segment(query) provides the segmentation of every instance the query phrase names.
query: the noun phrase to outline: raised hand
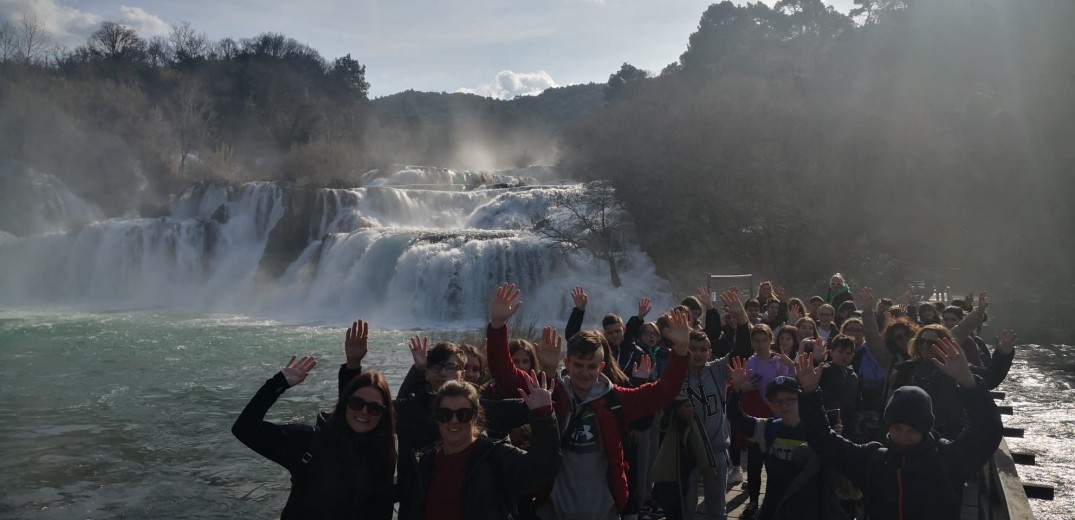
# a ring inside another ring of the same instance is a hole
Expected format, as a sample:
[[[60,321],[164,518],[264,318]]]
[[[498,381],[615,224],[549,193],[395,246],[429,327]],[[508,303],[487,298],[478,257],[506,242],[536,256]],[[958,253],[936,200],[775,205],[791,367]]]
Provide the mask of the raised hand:
[[[423,372],[427,369],[428,337],[416,335],[410,339],[409,348],[415,367],[419,370]]]
[[[497,329],[504,327],[506,323],[519,309],[522,303],[521,301],[514,301],[520,296],[521,292],[514,284],[504,283],[497,291],[491,306],[491,317],[490,324],[492,328]]]
[[[649,379],[654,371],[654,364],[651,357],[645,354],[640,361],[633,363],[632,368],[632,378]]]
[[[996,345],[995,351],[1007,355],[1012,354],[1018,341],[1018,338],[1013,330],[1003,329],[995,341]]]
[[[792,359],[782,352],[776,352],[772,354],[777,357],[779,361],[794,370],[796,366],[796,362]]]
[[[862,287],[859,292],[859,298],[863,309],[869,309],[873,307],[874,295],[872,289],[868,287]]]
[[[290,388],[304,381],[308,374],[318,363],[314,357],[310,356],[304,356],[296,362],[296,356],[292,356],[291,360],[287,364],[281,371],[281,372]]]
[[[738,295],[737,289],[733,288],[734,289],[721,293],[720,298],[723,304],[728,310],[728,312],[736,315],[745,314],[745,311]]]
[[[368,323],[361,320],[356,320],[348,330],[347,328],[344,346],[345,350],[346,364],[349,369],[356,369],[360,367],[362,361],[368,352]]]
[[[800,353],[795,363],[796,377],[804,393],[813,393],[818,387],[822,372],[826,365],[822,364],[815,366],[811,355],[806,353]]]
[[[730,379],[733,386],[736,390],[743,390],[743,388],[748,382],[752,371],[746,367],[745,361],[742,358],[733,356],[730,361],[728,368]]]
[[[962,348],[954,341],[948,338],[941,338],[932,346],[935,356],[931,359],[935,366],[943,373],[954,380],[961,386],[967,388],[975,386],[975,380],[970,370],[966,356]]]
[[[700,286],[698,289],[698,297],[707,310],[710,310],[714,308],[714,304],[713,300],[712,291],[708,287],[704,286]]]
[[[638,301],[638,314],[636,315],[639,319],[643,319],[649,313],[651,309],[651,302],[648,297],[644,297]]]
[[[543,370],[555,373],[556,370],[562,357],[562,338],[560,337],[556,328],[547,325],[543,330],[541,342],[537,346],[536,354],[541,367]]]
[[[691,329],[690,324],[690,317],[688,313],[678,310],[674,310],[667,315],[670,321],[670,326],[664,334],[665,339],[673,344],[673,348],[677,355],[683,356],[688,355],[689,347],[689,338]]]
[[[777,285],[774,290],[776,297],[782,302],[787,302],[787,294],[785,289],[783,286]]]
[[[552,405],[552,390],[554,386],[554,380],[550,381],[543,372],[539,375],[532,371],[526,379],[527,390],[518,389],[521,398],[531,411]]]
[[[978,300],[978,304],[975,310],[980,310],[984,312],[987,308],[989,304],[988,300],[988,296],[986,292],[980,292]]]
[[[581,310],[585,310],[586,306],[588,302],[588,297],[581,286],[575,286],[571,292],[571,296],[573,300],[575,308]]]
[[[798,306],[789,306],[787,313],[788,318],[787,323],[789,325],[794,326],[798,320],[802,318],[802,316],[799,311]]]

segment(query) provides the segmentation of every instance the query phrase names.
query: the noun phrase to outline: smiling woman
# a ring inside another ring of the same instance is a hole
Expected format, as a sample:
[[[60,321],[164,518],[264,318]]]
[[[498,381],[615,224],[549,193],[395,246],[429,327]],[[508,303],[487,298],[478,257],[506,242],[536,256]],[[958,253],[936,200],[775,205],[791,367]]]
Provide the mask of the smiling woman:
[[[277,425],[263,420],[268,409],[285,390],[301,383],[318,363],[313,357],[305,356],[296,362],[295,357],[259,390],[232,427],[233,434],[251,449],[286,468],[291,474],[292,488],[280,518],[329,518],[356,517],[389,520],[393,512],[392,475],[395,464],[394,419],[389,388],[383,376],[375,371],[366,372],[352,379],[343,389],[332,414],[320,414],[315,427],[304,424]]]
[[[417,468],[406,481],[399,482],[406,499],[401,501],[399,516],[400,520],[435,519],[496,519],[517,517],[516,504],[521,497],[535,492],[556,475],[560,464],[559,431],[553,411],[550,383],[543,374],[540,380],[528,380],[528,390],[523,399],[530,411],[530,424],[533,432],[529,452],[481,435],[483,411],[477,388],[472,384],[455,380],[444,383],[438,390],[433,403],[433,416],[437,423],[441,441],[419,454],[409,462]]]

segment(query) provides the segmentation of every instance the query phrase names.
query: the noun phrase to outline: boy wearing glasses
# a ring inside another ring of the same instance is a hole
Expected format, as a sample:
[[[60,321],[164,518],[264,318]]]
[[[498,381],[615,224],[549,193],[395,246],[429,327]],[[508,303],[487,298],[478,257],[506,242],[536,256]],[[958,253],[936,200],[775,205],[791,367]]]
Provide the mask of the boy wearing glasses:
[[[765,396],[773,413],[774,418],[757,418],[743,413],[740,403],[742,387],[748,383],[751,372],[740,359],[733,359],[729,371],[733,389],[728,398],[728,417],[732,427],[757,442],[763,455],[767,479],[764,499],[760,507],[752,501],[744,512],[743,518],[771,519],[776,518],[825,519],[845,517],[841,504],[835,492],[835,480],[816,454],[806,445],[807,434],[800,420],[798,402],[800,386],[795,377],[781,375],[774,378],[765,390]]]

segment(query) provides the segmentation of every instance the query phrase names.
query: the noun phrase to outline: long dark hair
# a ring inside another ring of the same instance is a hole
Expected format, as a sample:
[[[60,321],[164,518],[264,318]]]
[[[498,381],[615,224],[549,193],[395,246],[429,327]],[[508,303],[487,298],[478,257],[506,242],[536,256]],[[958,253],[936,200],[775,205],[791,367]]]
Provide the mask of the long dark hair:
[[[396,464],[397,454],[395,445],[396,423],[396,415],[387,381],[381,373],[371,370],[354,377],[343,389],[329,419],[329,429],[339,456],[345,457],[353,462],[368,453],[383,454],[380,463],[386,465],[378,469],[387,471],[389,475],[388,481],[391,482],[391,474]],[[381,395],[382,403],[387,408],[375,428],[365,436],[359,437],[351,429],[346,420],[348,398],[358,390],[366,386],[375,388]],[[372,445],[362,445],[372,440]]]
[[[792,347],[790,351],[787,355],[794,359],[798,352],[800,339],[798,328],[791,326],[786,326],[780,328],[777,334],[772,348],[773,352],[779,353],[781,352],[780,343],[780,336],[787,335],[792,338]]]

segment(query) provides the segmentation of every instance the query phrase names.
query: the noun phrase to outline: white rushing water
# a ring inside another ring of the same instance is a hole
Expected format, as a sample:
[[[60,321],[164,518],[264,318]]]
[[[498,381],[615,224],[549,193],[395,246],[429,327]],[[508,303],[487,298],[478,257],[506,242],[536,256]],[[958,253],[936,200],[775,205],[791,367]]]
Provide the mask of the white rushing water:
[[[531,169],[493,174],[430,168],[406,168],[386,174],[368,176],[365,188],[304,190],[273,182],[257,182],[234,186],[203,184],[190,187],[174,198],[167,218],[98,220],[74,232],[6,239],[0,243],[0,307],[63,306],[85,309],[134,309],[161,308],[198,312],[232,312],[287,320],[341,322],[360,315],[395,328],[482,322],[493,287],[506,280],[524,289],[527,311],[533,319],[562,316],[571,304],[568,295],[572,285],[585,285],[596,307],[631,315],[637,298],[649,295],[657,300],[656,308],[671,304],[666,283],[657,276],[651,260],[634,245],[629,245],[620,272],[624,287],[612,289],[607,265],[584,254],[564,255],[528,230],[532,216],[561,216],[565,210],[550,204],[550,194],[583,190],[579,184],[565,182],[538,184],[532,175],[550,176],[549,169]],[[274,239],[283,244],[286,261],[275,270],[270,266],[282,248],[272,248]]]
[[[0,244],[15,236],[62,232],[103,218],[103,213],[94,205],[71,191],[64,182],[52,175],[5,162],[0,162]]]

